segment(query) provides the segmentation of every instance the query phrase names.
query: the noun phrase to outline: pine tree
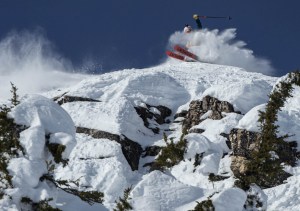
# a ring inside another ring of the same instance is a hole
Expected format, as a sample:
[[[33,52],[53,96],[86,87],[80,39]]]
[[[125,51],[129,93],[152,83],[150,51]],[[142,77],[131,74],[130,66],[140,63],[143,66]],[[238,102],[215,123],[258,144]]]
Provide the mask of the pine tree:
[[[12,87],[11,91],[12,95],[11,102],[13,106],[15,106],[19,104],[20,103],[18,93],[17,95],[17,90],[18,90],[16,86],[11,82],[11,87]]]

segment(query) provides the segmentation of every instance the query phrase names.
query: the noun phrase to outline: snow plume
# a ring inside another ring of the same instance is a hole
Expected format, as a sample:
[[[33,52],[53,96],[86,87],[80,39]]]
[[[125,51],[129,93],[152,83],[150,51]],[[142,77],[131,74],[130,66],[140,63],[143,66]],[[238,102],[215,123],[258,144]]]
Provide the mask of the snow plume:
[[[271,75],[274,70],[269,60],[264,59],[255,57],[252,50],[246,48],[246,43],[242,41],[235,41],[236,35],[236,29],[227,29],[221,32],[218,30],[209,30],[205,29],[203,30],[194,32],[189,34],[185,34],[181,32],[177,32],[172,35],[169,40],[170,45],[178,44],[189,47],[190,51],[194,52],[203,62],[226,65],[234,66],[243,68],[251,72],[260,72],[264,74]]]
[[[0,41],[0,82],[1,86],[0,95],[0,100],[7,100],[10,96],[10,82],[14,83],[18,89],[18,94],[22,95],[26,93],[33,93],[48,90],[66,85],[70,85],[79,79],[78,75],[66,73],[73,71],[71,62],[63,58],[58,53],[54,52],[54,48],[50,41],[47,40],[40,30],[37,30],[33,32],[26,31],[9,33],[5,38]]]

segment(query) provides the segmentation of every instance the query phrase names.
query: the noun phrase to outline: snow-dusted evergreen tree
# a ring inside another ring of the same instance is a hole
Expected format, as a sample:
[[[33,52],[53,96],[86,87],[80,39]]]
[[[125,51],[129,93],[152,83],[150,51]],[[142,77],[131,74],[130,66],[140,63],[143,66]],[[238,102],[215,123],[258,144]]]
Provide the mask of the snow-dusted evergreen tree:
[[[291,175],[283,171],[283,161],[290,165],[295,165],[295,155],[292,154],[288,155],[283,149],[290,148],[289,143],[284,140],[288,137],[288,135],[278,136],[278,130],[279,126],[277,125],[278,117],[278,113],[284,105],[286,99],[292,97],[291,93],[294,85],[300,86],[300,72],[289,73],[285,81],[278,83],[269,97],[269,101],[267,104],[265,111],[260,111],[260,116],[259,120],[261,129],[261,140],[257,150],[252,151],[251,160],[247,166],[248,171],[247,174],[241,177],[241,187],[247,190],[251,183],[254,183],[264,188],[273,187],[282,183],[282,182]],[[287,157],[291,157],[288,161],[282,159]]]

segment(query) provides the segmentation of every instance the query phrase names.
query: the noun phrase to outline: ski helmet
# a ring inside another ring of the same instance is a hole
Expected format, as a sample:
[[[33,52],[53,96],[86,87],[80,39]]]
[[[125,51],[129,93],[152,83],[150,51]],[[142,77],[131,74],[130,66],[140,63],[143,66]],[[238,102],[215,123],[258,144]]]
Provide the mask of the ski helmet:
[[[198,19],[199,17],[199,15],[195,14],[193,16],[194,19]]]

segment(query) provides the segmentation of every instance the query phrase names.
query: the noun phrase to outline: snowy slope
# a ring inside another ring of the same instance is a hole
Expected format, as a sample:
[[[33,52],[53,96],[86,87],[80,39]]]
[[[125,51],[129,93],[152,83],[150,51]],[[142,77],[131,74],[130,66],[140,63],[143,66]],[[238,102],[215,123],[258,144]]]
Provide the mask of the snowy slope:
[[[146,134],[150,137],[149,131],[142,127],[138,129],[132,126],[143,125],[140,119],[133,108],[134,106],[138,106],[142,103],[146,103],[150,105],[163,105],[171,109],[174,114],[184,109],[188,109],[189,102],[196,99],[200,99],[204,96],[209,95],[217,98],[223,101],[227,101],[233,104],[236,110],[246,113],[255,106],[266,102],[269,94],[276,79],[259,73],[251,73],[239,68],[224,66],[207,64],[171,63],[167,63],[163,65],[146,69],[132,69],[108,73],[85,80],[74,86],[67,89],[62,89],[58,92],[52,92],[46,95],[48,97],[54,97],[66,92],[71,96],[82,96],[102,101],[99,103],[92,103],[88,102],[74,103],[69,103],[63,106],[71,116],[76,126],[80,126],[85,127],[104,130],[112,133],[123,134],[143,145],[150,145],[147,143],[148,137],[143,137],[143,143],[138,140],[141,134]]]
[[[130,202],[135,210],[189,210],[194,208],[197,203],[213,195],[212,200],[216,210],[242,210],[246,199],[246,193],[240,189],[233,187],[234,179],[230,167],[231,160],[225,138],[219,133],[227,133],[234,128],[243,128],[253,131],[258,131],[257,119],[259,110],[263,110],[274,85],[278,79],[258,73],[248,72],[240,68],[219,65],[195,63],[180,63],[169,61],[159,66],[143,69],[128,69],[85,78],[79,83],[73,86],[43,93],[44,97],[38,96],[27,96],[10,114],[16,122],[30,127],[21,133],[21,143],[25,146],[28,156],[21,161],[16,160],[11,162],[10,167],[16,186],[21,188],[25,185],[29,195],[35,195],[36,190],[47,190],[48,195],[54,198],[54,205],[63,210],[112,210],[115,206],[115,200],[122,196],[124,189],[132,186]],[[175,114],[187,109],[192,100],[201,100],[206,94],[230,103],[242,114],[229,113],[221,120],[207,119],[193,127],[206,130],[201,134],[191,133],[186,136],[188,146],[184,160],[164,173],[158,171],[148,172],[149,168],[141,165],[147,162],[153,161],[154,157],[141,158],[138,171],[132,171],[122,152],[121,144],[104,138],[94,138],[88,135],[75,133],[75,126],[99,130],[118,135],[123,135],[142,146],[164,145],[163,132],[177,141],[181,134],[181,124],[173,122]],[[65,143],[68,149],[64,155],[69,161],[67,166],[57,165],[54,172],[55,179],[77,181],[80,187],[103,192],[105,194],[103,206],[95,204],[91,207],[77,198],[39,183],[38,179],[47,169],[43,161],[45,144],[41,139],[46,133],[51,133],[51,140],[56,143]],[[293,168],[287,167],[288,171],[294,174],[285,184],[266,190],[269,210],[281,210],[285,208],[292,210],[300,210],[299,183],[300,172],[298,167]],[[300,125],[299,112],[300,106],[299,101],[300,89],[296,87],[291,98],[280,113],[279,123],[282,133],[296,134],[295,138],[299,137]],[[171,109],[170,123],[160,125],[160,132],[156,134],[145,126],[143,121],[134,108],[138,106],[145,107],[146,104],[153,106],[163,105]],[[60,107],[50,99],[65,94],[69,96],[90,98],[99,102],[76,101],[64,103]],[[212,183],[208,179],[209,172],[230,177],[222,181]],[[194,167],[194,160],[196,153],[204,153],[201,165]],[[28,179],[28,169],[39,168],[32,178]],[[9,200],[1,200],[0,204],[2,208],[9,206]],[[24,164],[25,169],[20,172],[16,170]],[[27,194],[21,190],[21,195]],[[22,182],[29,180],[28,184]]]

